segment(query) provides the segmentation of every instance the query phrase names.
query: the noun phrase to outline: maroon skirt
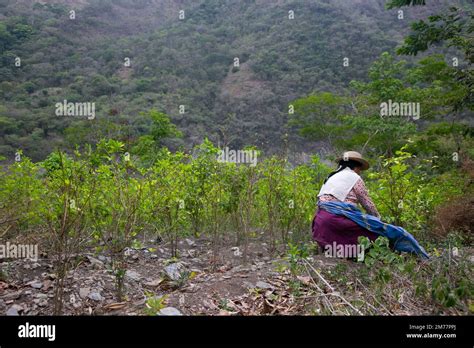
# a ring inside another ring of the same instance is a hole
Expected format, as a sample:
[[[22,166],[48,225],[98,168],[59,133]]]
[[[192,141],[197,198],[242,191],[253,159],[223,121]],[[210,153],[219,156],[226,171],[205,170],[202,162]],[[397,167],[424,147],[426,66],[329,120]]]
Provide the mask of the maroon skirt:
[[[378,234],[372,232],[360,226],[348,218],[330,213],[322,209],[318,209],[313,221],[312,225],[313,239],[324,249],[326,245],[333,245],[333,243],[345,245],[358,245],[358,236],[365,236],[374,241],[378,236]]]

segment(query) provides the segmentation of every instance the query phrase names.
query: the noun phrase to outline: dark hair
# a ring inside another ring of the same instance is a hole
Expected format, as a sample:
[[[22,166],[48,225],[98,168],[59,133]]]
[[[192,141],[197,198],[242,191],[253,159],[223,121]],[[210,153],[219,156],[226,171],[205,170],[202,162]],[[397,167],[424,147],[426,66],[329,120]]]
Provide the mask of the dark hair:
[[[353,170],[354,168],[363,166],[363,164],[357,161],[349,159],[350,160],[344,161],[342,158],[338,163],[339,166],[338,167],[335,171],[331,172],[325,180],[324,183],[326,183],[329,178],[335,174],[339,172],[348,167],[349,168]]]

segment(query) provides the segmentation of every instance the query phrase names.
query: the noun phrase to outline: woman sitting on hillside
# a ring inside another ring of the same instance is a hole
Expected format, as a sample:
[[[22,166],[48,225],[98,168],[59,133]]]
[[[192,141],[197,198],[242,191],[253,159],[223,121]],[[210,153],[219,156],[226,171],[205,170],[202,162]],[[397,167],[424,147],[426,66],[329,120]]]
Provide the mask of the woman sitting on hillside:
[[[395,250],[412,252],[428,259],[427,254],[410,233],[401,227],[388,224],[381,221],[380,216],[368,193],[360,174],[364,170],[369,169],[369,163],[356,151],[347,151],[339,161],[339,166],[336,171],[332,172],[325,181],[318,195],[318,210],[314,218],[312,227],[313,237],[324,250],[326,246],[340,245],[349,246],[357,245],[359,236],[365,236],[374,241],[378,236],[386,236]],[[359,202],[369,214],[364,214],[356,207]]]

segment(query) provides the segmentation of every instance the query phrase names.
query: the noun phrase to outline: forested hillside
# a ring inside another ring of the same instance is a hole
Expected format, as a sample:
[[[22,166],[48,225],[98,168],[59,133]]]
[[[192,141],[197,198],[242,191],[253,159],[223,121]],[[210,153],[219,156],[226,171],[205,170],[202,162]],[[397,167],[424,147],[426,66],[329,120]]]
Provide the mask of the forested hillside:
[[[474,312],[473,254],[474,198],[474,8],[471,1],[377,0],[287,0],[115,0],[0,1],[0,314],[15,315],[72,314],[176,315],[189,314],[256,315],[298,314],[319,315],[468,315]],[[358,254],[328,255],[325,248],[355,230],[354,240],[338,245],[358,248]],[[26,246],[36,253],[34,257],[18,253]],[[324,231],[331,239],[318,238]]]
[[[71,148],[78,144],[97,141],[104,136],[114,137],[129,143],[134,142],[150,128],[150,120],[139,114],[154,108],[166,113],[184,134],[183,138],[168,143],[175,146],[182,145],[188,148],[201,142],[205,136],[216,142],[237,147],[255,145],[274,153],[281,149],[288,115],[288,103],[300,96],[314,91],[343,92],[353,79],[366,79],[369,66],[382,52],[392,50],[409,30],[410,21],[446,7],[443,3],[415,9],[405,8],[401,20],[396,9],[386,10],[383,0],[357,1],[187,1],[147,0],[133,1],[89,0],[44,2],[1,0],[0,5],[0,109],[1,135],[0,154],[11,158],[19,148],[34,159],[42,159],[57,146]],[[95,102],[96,116],[94,122],[55,116],[55,104],[64,100],[75,102]],[[300,143],[294,132],[290,134],[299,151],[310,146],[310,142]],[[343,67],[343,58],[349,58],[349,66]],[[71,9],[75,11],[74,19],[69,18]],[[239,67],[234,67],[235,58],[239,59]],[[20,58],[21,67],[16,65],[16,58]],[[179,18],[181,9],[185,18]]]

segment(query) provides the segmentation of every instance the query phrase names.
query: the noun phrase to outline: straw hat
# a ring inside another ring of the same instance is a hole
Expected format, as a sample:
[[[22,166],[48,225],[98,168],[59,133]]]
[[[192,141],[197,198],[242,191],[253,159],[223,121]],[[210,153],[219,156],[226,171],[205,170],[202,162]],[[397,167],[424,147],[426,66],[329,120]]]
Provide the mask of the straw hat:
[[[348,151],[344,152],[342,157],[338,158],[338,162],[341,160],[353,160],[358,162],[362,164],[362,166],[361,170],[366,170],[369,168],[369,164],[367,160],[365,160],[359,152],[353,151]]]

